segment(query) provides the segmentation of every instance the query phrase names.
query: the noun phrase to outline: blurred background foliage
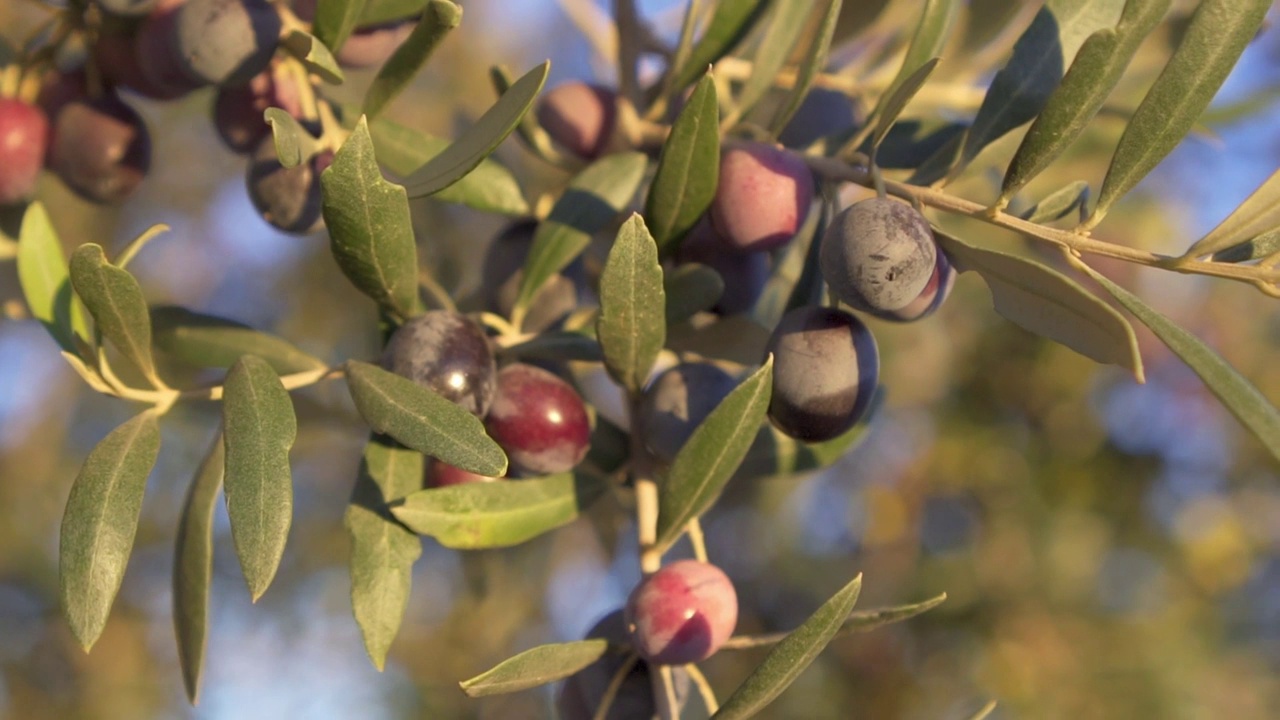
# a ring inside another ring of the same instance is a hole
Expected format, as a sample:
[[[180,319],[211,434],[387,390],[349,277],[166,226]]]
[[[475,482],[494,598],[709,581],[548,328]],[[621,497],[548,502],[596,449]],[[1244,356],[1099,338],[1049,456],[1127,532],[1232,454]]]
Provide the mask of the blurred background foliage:
[[[1272,718],[1280,704],[1280,482],[1274,462],[1145,327],[1137,326],[1147,364],[1147,384],[1018,329],[994,314],[982,282],[966,274],[941,312],[914,326],[876,323],[889,399],[865,444],[824,473],[733,485],[706,521],[710,556],[734,578],[743,608],[738,632],[788,630],[857,571],[865,574],[862,609],[949,594],[942,607],[904,624],[839,639],[766,714],[769,718],[965,718],[994,698],[997,718]],[[88,656],[73,641],[57,607],[57,532],[68,488],[87,450],[132,409],[91,392],[71,371],[37,322],[0,321],[0,718],[551,718],[549,690],[468,701],[455,683],[533,644],[580,638],[599,616],[620,605],[639,576],[631,508],[622,496],[600,503],[581,521],[514,550],[456,553],[426,540],[407,617],[384,674],[371,668],[350,614],[346,535],[341,522],[366,433],[340,383],[296,391],[300,435],[294,451],[295,519],[280,575],[257,607],[250,605],[219,507],[210,643],[200,704],[186,705],[172,638],[169,580],[173,536],[186,484],[218,421],[215,405],[180,407],[164,425],[164,448],[150,480],[134,555],[105,633]],[[46,175],[39,190],[67,246],[93,241],[115,249],[156,221],[173,226],[132,264],[151,302],[184,304],[274,331],[329,362],[375,355],[374,307],[342,279],[323,239],[281,236],[256,217],[244,190],[244,161],[222,148],[209,121],[210,90],[172,104],[129,98],[148,120],[155,144],[153,171],[135,198],[119,208],[90,207]],[[1218,222],[1280,163],[1280,134],[1275,119],[1280,35],[1272,29],[1253,42],[1203,124],[1096,232],[1113,240],[1175,255]],[[613,75],[556,3],[468,0],[463,24],[388,115],[411,127],[449,136],[491,103],[490,64],[524,68],[551,56],[552,81]],[[1100,262],[1099,268],[1208,341],[1273,400],[1280,399],[1280,318],[1272,301],[1245,286]],[[461,296],[477,290],[481,250],[504,220],[427,200],[414,203],[422,257]],[[961,82],[1007,17],[1025,27],[1024,2],[974,0],[932,84]],[[1101,117],[1076,147],[1026,192],[1032,198],[1080,178],[1097,187],[1124,122]],[[1112,105],[1132,108],[1167,56],[1176,25],[1149,38]],[[985,153],[953,193],[990,202],[1020,130]],[[566,180],[511,141],[498,152],[535,197]],[[756,651],[723,652],[705,665],[713,685],[727,693],[760,661]],[[936,118],[943,104],[971,113],[979,94],[923,94],[906,114]],[[41,18],[39,9],[16,1],[0,3],[0,27],[17,39]],[[838,44],[875,18],[884,2],[846,2]],[[22,301],[12,262],[0,264],[0,298],[12,314]],[[679,11],[670,0],[639,5],[672,35]],[[357,99],[370,77],[352,71],[337,97]],[[900,2],[889,11],[910,13],[918,3]]]

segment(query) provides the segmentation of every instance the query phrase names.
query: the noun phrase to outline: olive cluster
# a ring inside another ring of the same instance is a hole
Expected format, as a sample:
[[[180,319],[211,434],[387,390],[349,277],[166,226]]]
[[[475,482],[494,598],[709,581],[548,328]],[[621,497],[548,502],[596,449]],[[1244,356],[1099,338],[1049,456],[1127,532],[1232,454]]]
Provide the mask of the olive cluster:
[[[332,160],[333,148],[317,141],[314,155],[295,167],[285,168],[279,163],[263,111],[274,106],[287,112],[313,133],[320,132],[310,77],[300,63],[280,50],[280,39],[290,26],[311,20],[316,0],[296,0],[293,8],[266,0],[94,0],[84,4],[81,16],[68,19],[89,50],[78,62],[53,62],[48,52],[24,58],[19,69],[24,79],[13,96],[0,98],[0,205],[20,203],[32,197],[41,169],[47,167],[78,195],[95,203],[117,203],[132,195],[150,169],[152,150],[146,123],[125,98],[130,94],[156,100],[177,100],[203,87],[215,87],[211,116],[219,137],[230,150],[250,157],[245,179],[251,201],[267,222],[286,232],[306,233],[322,224],[319,175]],[[413,28],[411,19],[358,28],[334,55],[340,66],[360,69],[384,62]]]

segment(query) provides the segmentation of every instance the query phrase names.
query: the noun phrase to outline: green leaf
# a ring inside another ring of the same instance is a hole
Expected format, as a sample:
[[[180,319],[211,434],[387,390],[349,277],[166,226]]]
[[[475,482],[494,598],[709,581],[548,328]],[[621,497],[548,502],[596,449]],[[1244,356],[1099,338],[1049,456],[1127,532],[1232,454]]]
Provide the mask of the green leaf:
[[[1081,134],[1118,83],[1140,45],[1160,21],[1170,7],[1171,0],[1128,0],[1116,28],[1099,30],[1086,39],[1056,90],[1051,94],[1020,144],[1004,176],[1000,201],[1006,201],[1049,165]]]
[[[519,691],[544,685],[569,677],[591,665],[605,655],[610,648],[604,639],[589,639],[574,642],[544,645],[532,648],[505,660],[488,671],[460,683],[461,688],[470,697],[474,698]]]
[[[350,392],[360,414],[376,431],[390,436],[404,445],[454,466],[482,475],[500,477],[507,472],[507,459],[502,450],[485,432],[481,421],[469,412],[425,387],[374,365],[357,361],[347,361],[346,376]]]
[[[292,29],[281,41],[281,47],[294,57],[301,61],[308,71],[317,75],[326,82],[337,85],[344,82],[345,76],[327,45],[311,34],[299,29]]]
[[[432,196],[435,200],[462,204],[481,211],[520,216],[529,214],[529,206],[516,179],[504,165],[489,156],[457,182]],[[383,166],[396,175],[406,177],[448,148],[451,141],[424,134],[382,117],[373,120],[370,126],[375,152]]]
[[[708,67],[730,52],[747,34],[764,13],[771,0],[733,0],[728,2],[718,2],[716,9],[701,38],[695,43],[685,64],[677,71],[675,86],[677,90],[685,88],[706,72]]]
[[[965,140],[959,167],[963,168],[985,147],[1010,131],[1034,119],[1043,109],[1050,96],[1058,86],[1068,65],[1085,39],[1095,31],[1114,25],[1120,14],[1122,0],[1048,0],[1016,43],[1010,61],[995,76]]]
[[[1223,249],[1213,254],[1212,260],[1216,262],[1238,263],[1270,257],[1280,251],[1280,227],[1276,227],[1240,244]]]
[[[416,248],[407,197],[404,188],[383,179],[376,159],[366,120],[362,116],[351,135],[335,155],[332,165],[322,173],[323,215],[331,240],[331,249],[341,269],[355,287],[374,300],[386,310],[403,318],[412,317],[419,309]]]
[[[1088,226],[1100,221],[1112,204],[1130,190],[1170,152],[1192,128],[1259,29],[1271,4],[1270,0],[1201,0],[1178,47],[1132,117],[1119,142],[1099,194],[1099,198]]]
[[[272,107],[264,111],[264,120],[271,128],[277,156],[282,166],[286,168],[293,168],[315,155],[319,147],[318,141],[287,112],[280,108]]]
[[[634,213],[620,228],[604,267],[600,282],[600,312],[597,324],[597,337],[604,355],[604,363],[610,374],[617,382],[632,393],[639,393],[664,343],[666,334],[663,272],[658,260],[658,249],[641,216]]]
[[[179,662],[188,699],[193,704],[197,703],[209,625],[208,614],[213,565],[214,512],[223,480],[225,455],[222,435],[218,432],[207,454],[197,470],[188,490],[181,515],[175,540],[173,579],[173,617]]]
[[[395,51],[380,69],[367,91],[364,100],[364,113],[369,117],[376,117],[404,89],[423,66],[449,32],[461,24],[462,8],[447,0],[429,0],[424,7],[421,17],[409,36]]]
[[[1237,244],[1246,239],[1280,226],[1280,169],[1270,176],[1242,203],[1226,218],[1210,232],[1191,246],[1182,258],[1195,258],[1215,253]]]
[[[1031,223],[1042,224],[1062,219],[1074,211],[1083,212],[1087,204],[1089,193],[1089,185],[1083,181],[1075,181],[1052,193],[1024,212],[1019,216]]]
[[[948,39],[950,31],[960,10],[960,5],[954,0],[926,0],[917,25],[898,73],[878,104],[876,111],[883,114],[887,103],[886,99],[911,82],[911,78],[919,73],[919,69],[931,62],[935,62],[942,52]]]
[[[283,339],[229,319],[195,312],[182,307],[169,305],[152,307],[153,343],[162,351],[195,367],[228,368],[243,355],[250,354],[263,358],[278,373],[282,375],[324,368],[326,364]]]
[[[74,302],[67,264],[59,238],[42,203],[37,201],[30,204],[24,214],[19,235],[17,253],[17,269],[19,281],[32,317],[40,321],[64,351],[73,354],[78,353],[76,336],[87,342],[89,334],[84,317]]]
[[[842,0],[829,0],[820,20],[814,39],[809,45],[808,50],[798,70],[795,83],[786,99],[779,107],[767,125],[771,135],[776,138],[787,125],[800,107],[815,81],[817,76],[826,66],[832,39],[836,30],[842,5]]]
[[[501,357],[510,357],[559,361],[577,360],[589,362],[599,362],[604,359],[598,342],[593,336],[573,331],[544,331],[526,341],[501,349],[499,353]]]
[[[760,431],[737,472],[738,477],[786,477],[800,472],[827,467],[847,454],[867,437],[870,423],[877,415],[883,405],[885,394],[884,386],[878,386],[864,418],[848,431],[832,439],[816,443],[804,443],[788,436],[768,423]]]
[[[482,483],[471,483],[424,490],[411,494],[391,508],[394,516],[415,532],[433,537],[444,546],[455,549],[482,549],[514,546],[569,523],[608,489],[604,481],[570,472],[540,478]]]
[[[674,250],[677,242],[694,226],[711,205],[719,178],[720,142],[718,127],[719,113],[714,80],[709,73],[699,82],[689,100],[672,126],[671,132],[663,145],[645,206],[645,213],[660,251],[665,255]]]
[[[377,4],[377,0],[368,3],[364,0],[317,0],[314,20],[311,29],[312,34],[331,51],[336,52],[340,49],[357,25],[369,5]]]
[[[412,566],[422,552],[420,538],[393,518],[388,504],[422,488],[424,460],[422,453],[402,447],[387,437],[373,435],[365,447],[359,473],[343,520],[351,540],[350,572],[352,606],[367,652],[376,668],[383,671],[387,653],[398,632],[407,607],[412,581]]]
[[[103,335],[152,382],[156,382],[155,368],[151,352],[151,328],[147,305],[137,280],[128,272],[107,263],[101,247],[91,243],[78,247],[70,259],[70,280],[76,292],[90,312]]]
[[[947,593],[943,593],[922,602],[866,611],[853,612],[835,634],[835,637],[870,631],[885,626],[901,622],[924,613],[942,604],[947,598]],[[787,638],[788,632],[751,636],[738,636],[730,639],[721,648],[727,650],[738,650],[773,645]]]
[[[775,646],[753,672],[725,702],[713,716],[713,720],[734,720],[753,716],[774,700],[806,669],[834,637],[851,612],[860,592],[862,579],[860,574],[827,601],[800,626]]]
[[[105,437],[88,455],[71,488],[61,525],[60,542],[60,588],[63,611],[75,639],[87,652],[95,643],[105,626],[111,605],[121,584],[134,540],[147,478],[156,461],[160,445],[160,435],[156,415],[151,411],[145,411],[122,424]]]
[[[414,16],[419,15],[427,4],[428,0],[365,0],[363,10],[360,15],[357,23],[357,27],[381,24],[389,21],[405,19]]]
[[[1256,436],[1273,456],[1280,460],[1280,413],[1256,388],[1217,353],[1192,334],[1157,312],[1138,297],[1091,268],[1082,264],[1079,266],[1141,321],[1200,377],[1208,388],[1241,423]]]
[[[724,282],[720,275],[711,267],[696,263],[686,263],[674,267],[664,273],[663,290],[666,300],[665,321],[668,326],[678,324],[692,317],[697,313],[711,308],[718,302],[724,291]]]
[[[546,61],[525,74],[452,144],[406,178],[405,185],[411,197],[423,197],[438,193],[466,176],[496,149],[519,124],[534,102],[545,82],[551,61]]]
[[[690,521],[699,517],[713,505],[725,485],[744,459],[764,419],[771,399],[773,362],[771,355],[763,365],[735,388],[699,425],[679,452],[659,485],[659,509],[656,546],[664,549],[675,542]]]
[[[1131,371],[1139,382],[1143,382],[1143,368],[1133,328],[1123,315],[1063,274],[1038,262],[995,250],[975,246],[939,232],[934,234],[958,271],[976,271],[988,283],[997,313],[1023,328],[1062,344],[1098,362],[1118,365]]]
[[[544,283],[570,263],[588,247],[592,234],[606,229],[630,202],[644,177],[648,158],[642,153],[632,152],[608,155],[589,166],[573,179],[546,219],[538,226],[524,268],[512,313],[513,324],[518,328],[531,302]]]
[[[536,113],[526,112],[517,125],[515,131],[518,137],[530,151],[540,158],[553,165],[565,165],[566,160],[556,148],[550,136],[537,120]],[[489,74],[491,83],[498,95],[505,95],[515,83],[508,68],[503,65],[495,65],[490,68]]]
[[[232,367],[225,378],[223,401],[224,440],[226,457],[225,494],[233,541],[253,602],[260,598],[272,581],[283,553],[292,517],[292,484],[288,453],[296,438],[297,428],[292,401],[275,372],[265,360],[252,355],[244,355]]]
[[[761,100],[772,87],[776,76],[785,65],[794,47],[805,29],[814,4],[811,0],[773,0],[768,10],[769,14],[764,23],[764,33],[752,58],[752,71],[735,99],[738,112],[747,112]]]
[[[871,149],[873,161],[880,144],[907,105],[924,84],[941,59],[935,57],[925,61],[921,66],[904,78],[901,84],[895,87],[883,97],[877,108],[878,112],[877,122],[871,138]]]

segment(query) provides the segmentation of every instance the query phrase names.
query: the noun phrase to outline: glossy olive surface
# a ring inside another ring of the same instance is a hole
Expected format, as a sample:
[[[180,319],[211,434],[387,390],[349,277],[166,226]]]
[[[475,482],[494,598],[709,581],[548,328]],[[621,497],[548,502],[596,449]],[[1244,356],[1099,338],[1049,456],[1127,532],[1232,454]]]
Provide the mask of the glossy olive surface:
[[[381,365],[388,370],[419,383],[480,417],[488,412],[496,390],[496,364],[485,333],[479,325],[460,313],[439,310],[427,312],[408,321],[393,333],[382,355]]]
[[[585,405],[581,397],[573,387],[557,376],[543,369],[523,363],[514,363],[505,367],[497,375],[497,389],[485,425],[488,432],[507,454],[513,475],[532,476],[564,472],[576,466],[587,453],[590,437],[590,425]]]
[[[773,389],[768,415],[776,427],[789,436],[809,442],[831,439],[850,429],[867,411],[878,380],[879,368],[878,348],[870,330],[852,314],[837,309],[821,307],[806,307],[793,310],[784,316],[770,338],[765,352],[774,354]]]
[[[703,660],[714,654],[732,634],[737,622],[738,604],[735,589],[726,574],[716,566],[694,560],[681,560],[666,565],[642,581],[632,592],[626,604],[626,618],[633,644],[642,658],[657,664],[686,664]]]

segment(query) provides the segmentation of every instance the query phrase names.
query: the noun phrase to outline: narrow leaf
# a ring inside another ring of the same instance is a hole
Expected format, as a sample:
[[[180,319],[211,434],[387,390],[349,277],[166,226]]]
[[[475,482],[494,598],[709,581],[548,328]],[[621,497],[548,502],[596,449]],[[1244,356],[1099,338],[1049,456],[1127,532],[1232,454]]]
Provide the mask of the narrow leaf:
[[[421,488],[423,480],[424,457],[420,452],[402,447],[387,437],[373,435],[366,445],[358,475],[344,521],[352,546],[350,562],[352,607],[367,651],[376,669],[383,670],[387,653],[398,632],[406,610],[411,588],[413,564],[421,554],[421,540],[396,520],[390,513],[389,504]]]
[[[830,209],[827,204],[823,203],[821,212],[810,212],[796,235],[776,256],[769,276],[751,311],[751,316],[760,326],[768,328],[776,327],[782,316],[792,308],[821,303],[823,284],[819,268],[820,242],[815,242],[825,229]]]
[[[1007,201],[1062,153],[1081,133],[1101,108],[1129,65],[1138,48],[1167,12],[1172,0],[1128,0],[1115,30],[1099,30],[1087,38],[1058,87],[1049,97],[1042,111],[1035,119],[1016,152],[1004,176],[1001,199]]]
[[[298,60],[311,72],[330,84],[340,84],[344,82],[344,74],[329,48],[312,34],[299,29],[292,29],[281,41],[281,47]]]
[[[812,87],[818,74],[825,69],[832,39],[836,30],[842,5],[842,0],[828,0],[825,11],[821,17],[814,39],[809,45],[808,51],[799,67],[795,83],[786,99],[774,114],[768,125],[771,136],[777,137],[794,116]]]
[[[643,386],[664,343],[666,334],[663,272],[658,260],[658,249],[641,216],[634,213],[631,218],[620,228],[606,262],[600,281],[600,313],[597,325],[597,337],[604,355],[605,366],[616,381],[632,393],[637,393]]]
[[[573,179],[548,216],[538,227],[526,261],[512,314],[517,326],[537,293],[548,279],[567,266],[587,248],[593,234],[607,228],[631,201],[643,178],[648,158],[642,153],[634,152],[609,155],[586,168]]]
[[[964,167],[985,147],[1010,131],[1034,119],[1043,109],[1050,96],[1058,86],[1068,65],[1085,39],[1098,30],[1113,26],[1119,17],[1122,0],[1048,0],[1016,43],[1010,61],[995,76],[965,140],[959,167]]]
[[[482,475],[500,477],[507,472],[507,459],[502,450],[485,432],[481,421],[469,412],[425,387],[374,365],[357,361],[347,361],[346,376],[350,392],[361,415],[376,431],[390,436],[404,445],[454,466]]]
[[[685,64],[677,71],[675,86],[677,90],[687,87],[705,72],[708,67],[730,52],[747,34],[764,13],[771,0],[733,0],[729,2],[718,2],[716,9],[701,38],[695,43]]]
[[[277,157],[284,168],[293,168],[315,155],[318,149],[318,141],[291,115],[281,108],[271,107],[264,111],[264,120],[271,128]]]
[[[263,358],[278,373],[282,375],[324,368],[326,364],[283,339],[226,318],[194,312],[185,308],[172,305],[152,307],[153,343],[162,351],[195,367],[228,368],[243,355],[250,354]]]
[[[197,701],[209,626],[208,615],[213,566],[214,511],[223,481],[225,455],[222,436],[219,432],[190,484],[179,522],[175,544],[173,578],[173,615],[179,662],[188,699],[194,705]]]
[[[265,360],[246,354],[232,366],[224,382],[223,415],[226,462],[225,477],[225,494],[233,541],[253,602],[260,598],[272,581],[283,553],[292,517],[292,484],[288,453],[296,438],[296,419],[291,399],[275,372]]]
[[[406,178],[405,185],[410,196],[415,198],[432,195],[443,190],[467,175],[495,150],[519,124],[532,105],[545,82],[550,65],[548,60],[525,74],[452,144]]]
[[[364,0],[364,6],[357,22],[357,27],[381,24],[394,20],[400,20],[420,15],[429,0]]]
[[[695,430],[678,454],[660,484],[656,547],[665,548],[675,542],[689,522],[706,512],[715,502],[724,486],[744,459],[764,419],[771,398],[773,361],[771,355],[760,368],[738,385]]]
[[[457,549],[482,549],[514,546],[569,523],[608,489],[603,481],[567,472],[542,478],[484,483],[472,483],[424,490],[411,494],[391,508],[395,517],[416,532],[433,537],[446,547]]]
[[[1062,344],[1098,362],[1118,365],[1131,371],[1139,382],[1143,381],[1143,368],[1133,328],[1123,315],[1063,274],[1041,263],[995,250],[976,247],[941,233],[935,233],[938,240],[959,271],[976,271],[988,283],[997,313],[1023,328]]]
[[[18,237],[17,260],[18,276],[31,316],[40,321],[64,351],[74,354],[78,352],[75,339],[78,334],[82,340],[90,337],[79,307],[74,303],[67,262],[58,236],[42,203],[36,201],[28,206],[23,217]]]
[[[577,360],[589,362],[599,362],[604,359],[598,342],[593,336],[571,331],[544,331],[525,341],[499,350],[500,357],[510,357],[559,361]]]
[[[901,622],[924,613],[942,604],[948,598],[945,592],[922,602],[865,611],[853,612],[836,633],[836,637],[870,631],[884,626]],[[787,638],[788,633],[773,633],[761,635],[733,637],[723,645],[722,649],[733,650],[753,648],[776,644]]]
[[[529,207],[518,182],[507,168],[492,157],[488,157],[456,183],[432,196],[435,200],[462,204],[481,211],[520,216],[529,214]],[[406,177],[448,148],[450,141],[419,132],[381,117],[372,121],[370,129],[376,154],[382,165],[395,175]]]
[[[1259,29],[1271,4],[1270,0],[1203,0],[1197,8],[1175,52],[1135,112],[1120,140],[1103,183],[1089,226],[1100,220],[1114,202],[1127,193],[1170,152],[1192,128]]]
[[[430,0],[425,6],[420,19],[408,38],[400,45],[381,68],[366,92],[364,103],[364,113],[370,117],[375,117],[404,89],[430,57],[443,39],[461,22],[462,8],[447,0]]]
[[[775,646],[752,673],[712,716],[714,720],[733,720],[752,717],[775,699],[811,664],[832,639],[849,616],[861,590],[861,574],[822,605],[800,626]]]
[[[685,263],[675,267],[665,273],[663,283],[663,290],[666,300],[665,320],[668,326],[678,324],[692,317],[697,313],[711,308],[718,302],[724,291],[724,282],[720,275],[711,267],[695,263]]]
[[[926,0],[920,18],[898,72],[893,81],[879,103],[875,112],[882,113],[889,97],[895,94],[898,89],[908,84],[913,76],[919,73],[919,69],[938,58],[946,44],[952,26],[961,7],[955,0]]]
[[[1212,261],[1219,262],[1235,263],[1267,258],[1280,252],[1280,227],[1277,227],[1240,244],[1215,252],[1212,257]]]
[[[1280,225],[1280,169],[1262,183],[1250,196],[1216,227],[1190,247],[1183,258],[1195,258],[1218,252]]]
[[[739,112],[747,112],[770,90],[778,73],[782,69],[805,28],[815,3],[810,0],[773,0],[769,9],[769,15],[764,23],[765,31],[752,58],[752,72],[737,95],[736,104]]]
[[[1216,352],[1190,333],[1156,311],[1139,298],[1091,268],[1081,264],[1081,268],[1087,273],[1141,321],[1200,377],[1208,388],[1241,423],[1256,436],[1273,456],[1280,460],[1280,412],[1261,394],[1257,388],[1232,367]]]
[[[156,414],[146,411],[117,427],[90,452],[72,486],[62,520],[60,538],[60,587],[63,612],[77,641],[87,652],[95,643],[105,626],[111,606],[122,581],[134,540],[147,478],[156,461],[160,445],[160,436]]]
[[[569,677],[591,665],[605,655],[609,648],[608,643],[602,639],[589,639],[573,642],[538,646],[520,653],[504,661],[482,674],[461,682],[460,686],[468,696],[474,698],[519,691],[544,685]]]
[[[331,239],[331,249],[342,271],[354,285],[386,310],[403,318],[413,317],[419,307],[416,248],[407,197],[404,188],[384,180],[377,162],[365,118],[361,118],[351,135],[335,155],[332,165],[322,173],[323,214]]]
[[[311,30],[315,37],[331,51],[336,52],[340,49],[355,28],[362,14],[366,9],[366,0],[317,0],[314,20]]]
[[[1059,220],[1074,212],[1083,212],[1089,198],[1089,185],[1083,181],[1075,181],[1049,195],[1020,215],[1024,219],[1032,223],[1041,224]]]
[[[671,132],[662,148],[645,207],[645,214],[651,226],[651,230],[660,250],[666,255],[676,248],[676,244],[697,222],[712,204],[718,183],[720,158],[719,114],[714,81],[709,73],[700,81],[672,127]]]
[[[880,144],[907,105],[927,80],[941,59],[935,57],[927,60],[913,72],[906,76],[903,81],[883,97],[878,107],[877,122],[871,140],[871,148],[873,160]]]
[[[129,273],[108,263],[100,246],[91,243],[80,246],[72,255],[70,263],[70,277],[73,287],[93,317],[99,330],[128,359],[150,379],[155,378],[155,369],[151,351],[151,327],[146,302],[137,280]]]

